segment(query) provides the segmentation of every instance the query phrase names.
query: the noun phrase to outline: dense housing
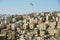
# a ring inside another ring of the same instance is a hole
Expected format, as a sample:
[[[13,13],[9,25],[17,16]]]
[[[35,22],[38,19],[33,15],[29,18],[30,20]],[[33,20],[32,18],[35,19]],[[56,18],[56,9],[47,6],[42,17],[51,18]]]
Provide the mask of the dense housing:
[[[4,15],[0,16],[0,40],[60,40],[60,12],[43,12],[39,13],[35,13],[20,15]]]

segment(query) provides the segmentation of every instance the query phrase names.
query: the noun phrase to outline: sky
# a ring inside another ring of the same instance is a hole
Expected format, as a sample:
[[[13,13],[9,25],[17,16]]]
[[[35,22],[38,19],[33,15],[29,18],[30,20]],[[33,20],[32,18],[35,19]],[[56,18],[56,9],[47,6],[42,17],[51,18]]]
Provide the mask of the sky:
[[[34,12],[40,12],[53,11],[60,11],[60,1],[58,0],[0,0],[0,14],[22,14]],[[33,5],[32,7],[30,4],[31,2]]]

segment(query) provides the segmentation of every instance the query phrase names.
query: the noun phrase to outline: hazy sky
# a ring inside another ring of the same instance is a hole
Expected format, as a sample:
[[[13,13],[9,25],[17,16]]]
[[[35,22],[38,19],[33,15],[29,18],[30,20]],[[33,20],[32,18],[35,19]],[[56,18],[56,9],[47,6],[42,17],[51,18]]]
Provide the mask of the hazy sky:
[[[59,0],[0,0],[0,14],[21,14],[31,12],[29,13],[33,12],[37,12],[48,11],[60,11],[60,4]],[[31,3],[35,4],[32,6],[29,4]]]

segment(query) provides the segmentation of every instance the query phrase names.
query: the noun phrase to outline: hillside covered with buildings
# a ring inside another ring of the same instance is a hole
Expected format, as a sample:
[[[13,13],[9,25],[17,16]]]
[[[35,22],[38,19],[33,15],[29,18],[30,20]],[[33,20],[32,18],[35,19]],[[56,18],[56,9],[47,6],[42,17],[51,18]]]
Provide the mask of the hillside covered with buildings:
[[[30,14],[16,15],[0,15],[0,40],[60,40],[60,11],[56,12],[44,12],[36,13],[34,12]]]

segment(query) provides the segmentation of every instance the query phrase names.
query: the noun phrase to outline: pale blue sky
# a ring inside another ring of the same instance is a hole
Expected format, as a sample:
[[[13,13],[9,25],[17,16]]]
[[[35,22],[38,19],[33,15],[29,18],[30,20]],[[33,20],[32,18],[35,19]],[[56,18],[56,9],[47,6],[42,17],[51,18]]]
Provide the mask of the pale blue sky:
[[[23,14],[27,12],[27,13],[31,12],[29,13],[34,12],[40,12],[45,11],[43,12],[48,11],[60,11],[60,4],[59,0],[0,0],[0,14]],[[33,3],[35,5],[33,6],[32,6],[28,3]]]

